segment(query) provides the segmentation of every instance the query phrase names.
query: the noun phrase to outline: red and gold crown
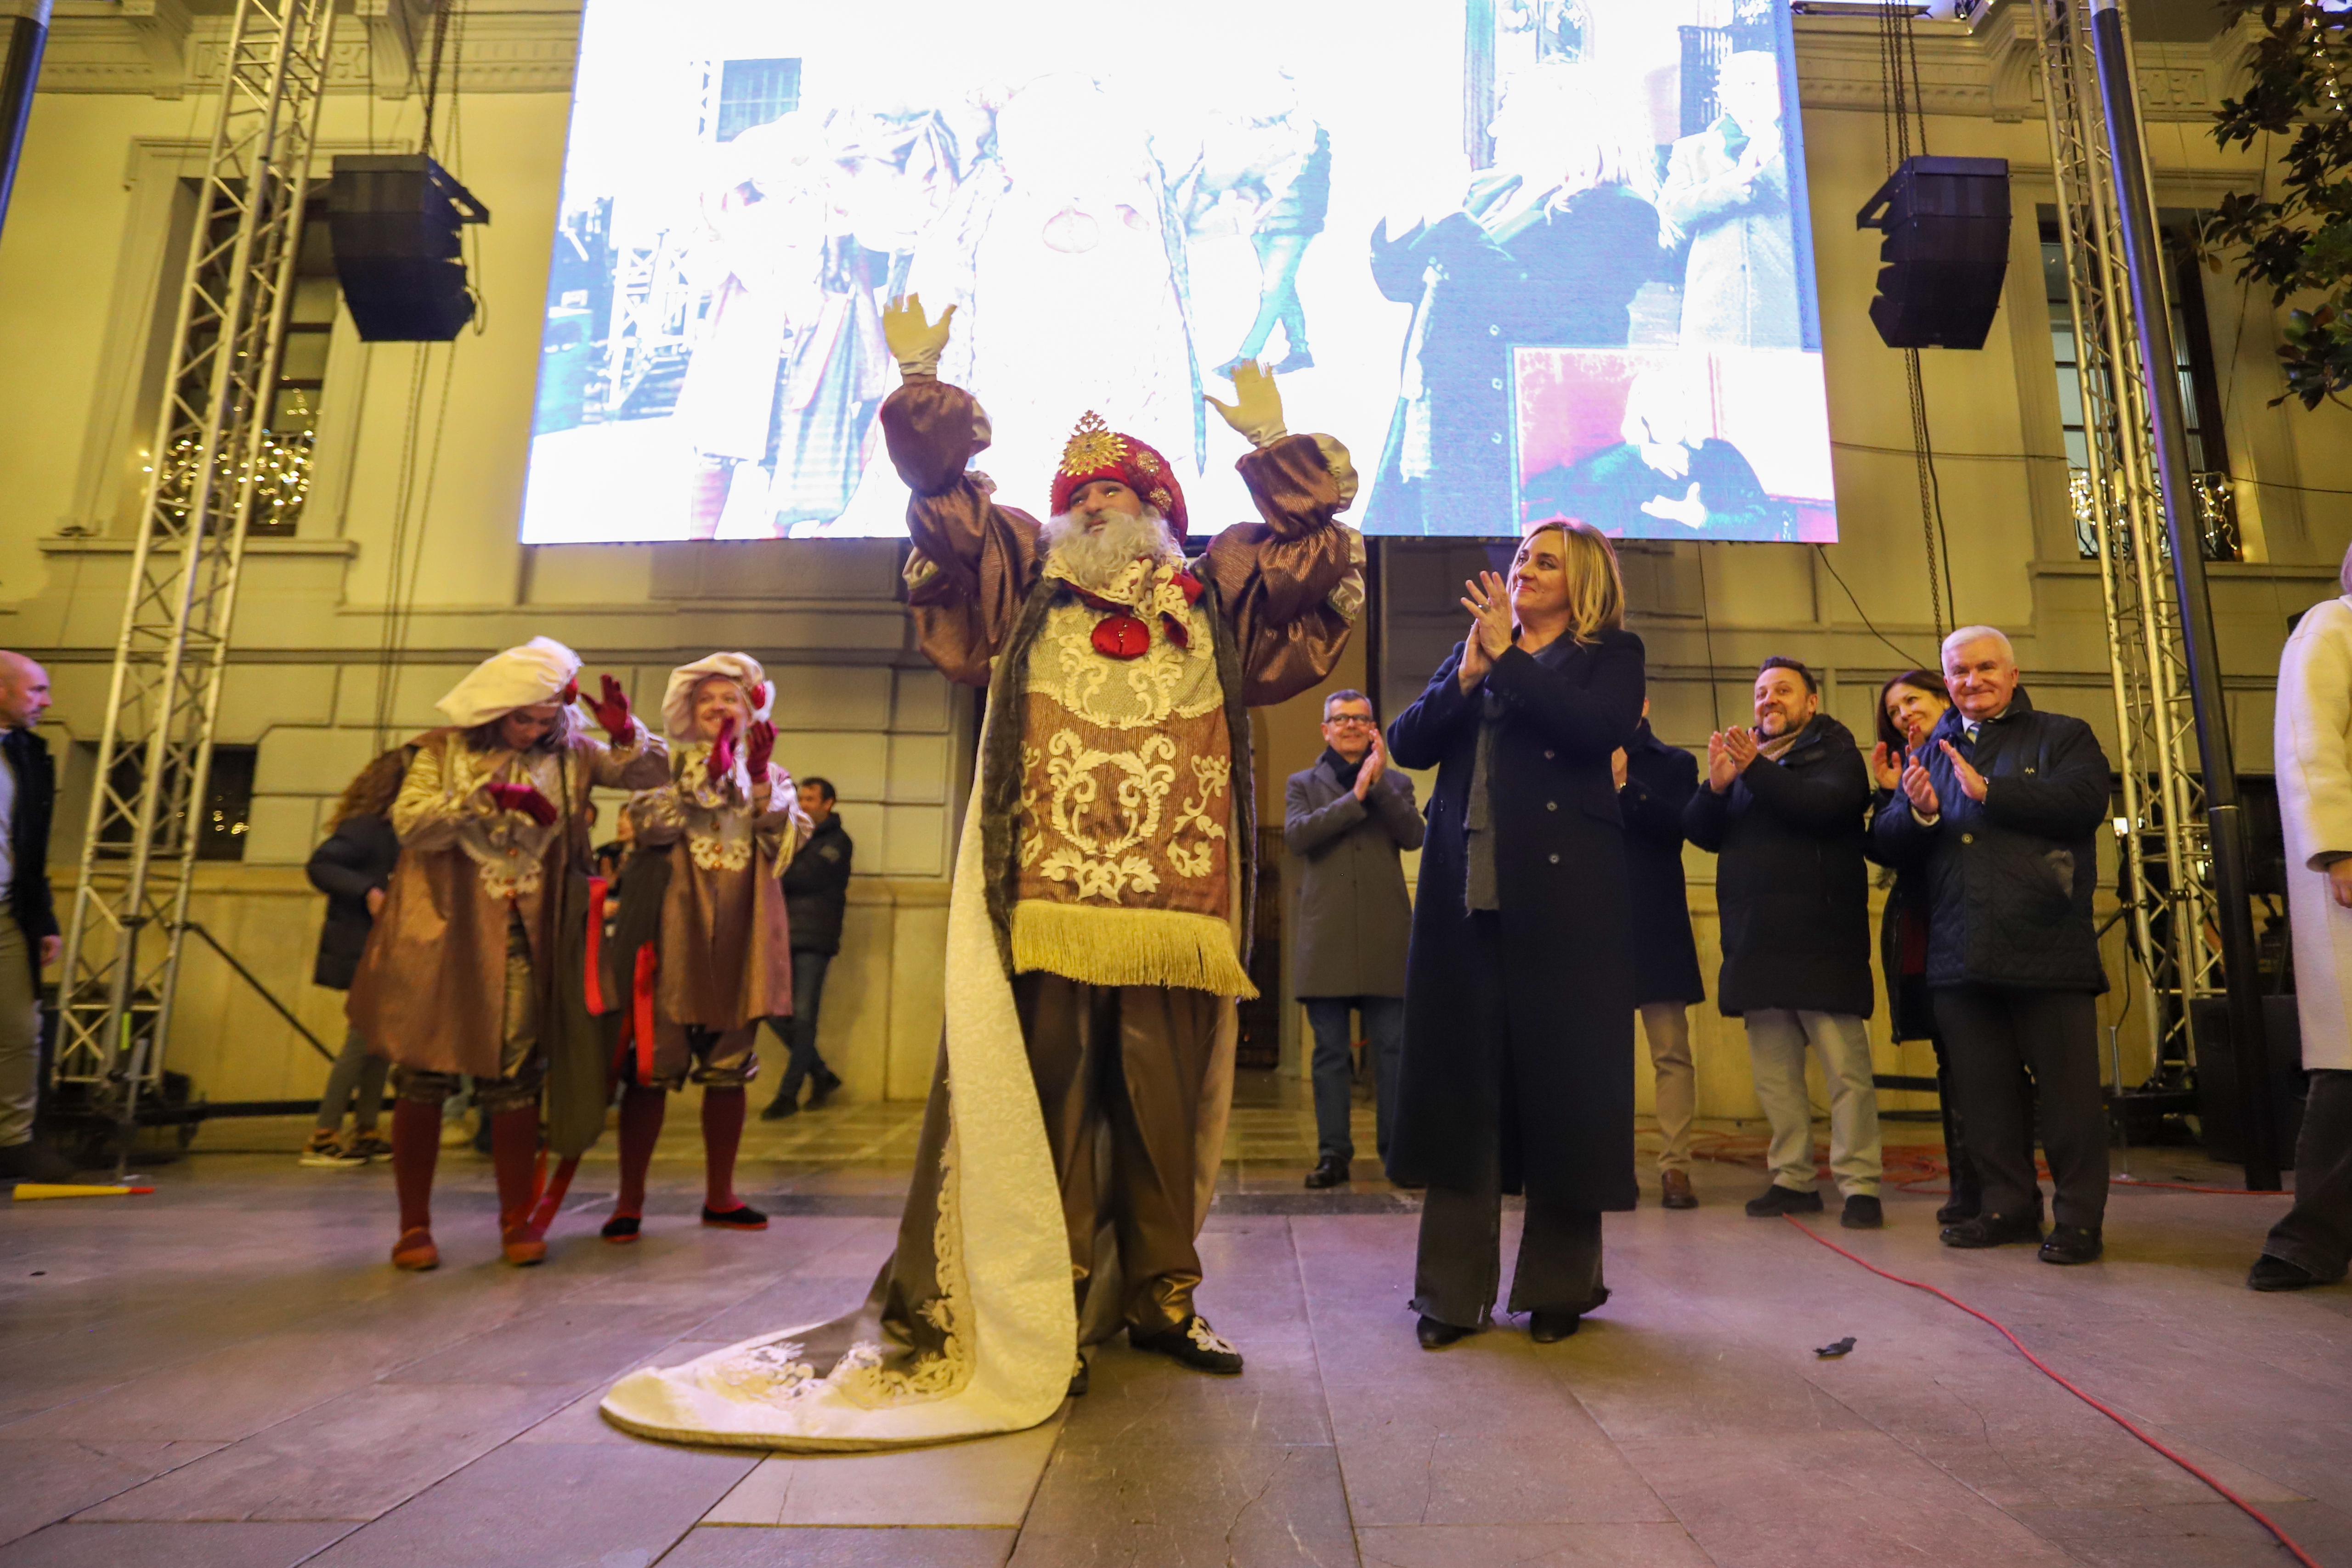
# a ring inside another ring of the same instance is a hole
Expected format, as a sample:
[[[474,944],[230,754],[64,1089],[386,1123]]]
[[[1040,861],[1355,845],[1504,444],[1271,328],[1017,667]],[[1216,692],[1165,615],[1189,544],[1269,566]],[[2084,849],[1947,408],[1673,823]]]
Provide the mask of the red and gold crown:
[[[1098,413],[1089,411],[1073,431],[1054,479],[1050,508],[1056,517],[1068,511],[1072,495],[1086,484],[1106,478],[1128,486],[1165,518],[1171,533],[1181,540],[1187,533],[1187,512],[1182,491],[1172,468],[1157,450],[1138,439],[1111,431]]]

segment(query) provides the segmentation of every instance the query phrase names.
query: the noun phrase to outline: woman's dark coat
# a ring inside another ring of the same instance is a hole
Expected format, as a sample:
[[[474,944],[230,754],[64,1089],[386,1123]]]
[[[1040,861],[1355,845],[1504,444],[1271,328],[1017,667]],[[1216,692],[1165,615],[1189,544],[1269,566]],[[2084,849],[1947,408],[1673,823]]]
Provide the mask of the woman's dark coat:
[[[1726,1017],[1758,1009],[1810,1010],[1868,1018],[1874,1010],[1864,849],[1872,787],[1866,765],[1851,732],[1835,719],[1819,714],[1778,761],[1759,756],[1723,795],[1701,787],[1685,812],[1689,841],[1718,856],[1717,888],[1724,956],[1717,998]]]
[[[1924,762],[1938,794],[1939,821],[1932,828],[1918,825],[1906,800],[1890,801],[1877,812],[1871,830],[1881,862],[1923,876],[1931,907],[1925,977],[1930,987],[1974,984],[2021,988],[2101,993],[2107,988],[2092,904],[2097,882],[2096,833],[2107,818],[2114,779],[2095,734],[2080,718],[2037,711],[2021,688],[2002,716],[1984,722],[1977,741],[1968,740],[1961,710],[1948,709],[1930,736]],[[1985,800],[1968,799],[1943,748],[1950,743],[1988,781]]]
[[[1513,478],[1513,349],[1522,346],[1622,347],[1630,340],[1629,308],[1643,284],[1659,275],[1664,262],[1657,209],[1623,185],[1604,185],[1558,199],[1538,199],[1504,217],[1522,184],[1520,176],[1489,171],[1474,177],[1461,211],[1392,235],[1382,224],[1370,242],[1372,279],[1388,299],[1416,307],[1406,339],[1408,361],[1417,347],[1422,386],[1429,402],[1431,472],[1407,479],[1402,468],[1412,400],[1399,397],[1368,507],[1368,526],[1382,531],[1465,536],[1515,535],[1519,531]]]
[[[1887,998],[1892,1038],[1896,1042],[1937,1038],[1930,991],[1925,982],[1929,901],[1927,878],[1919,870],[1896,870],[1880,923],[1880,966]],[[1899,792],[1880,789],[1874,793],[1871,812],[1873,822]],[[1874,863],[1887,863],[1874,836],[1864,852]]]
[[[1489,764],[1500,915],[1471,915],[1466,908],[1466,811],[1484,703],[1458,686],[1459,646],[1390,731],[1391,756],[1402,768],[1438,768],[1422,858],[1408,967],[1405,1038],[1397,1119],[1387,1166],[1396,1180],[1475,1190],[1497,1155],[1506,1191],[1528,1190],[1564,1207],[1616,1211],[1633,1207],[1633,982],[1628,954],[1628,876],[1611,754],[1634,737],[1643,696],[1643,647],[1636,635],[1612,630],[1587,646],[1564,639],[1532,655],[1514,647],[1500,657],[1484,685],[1502,705]],[[1498,996],[1475,982],[1488,969],[1503,977]]]
[[[1688,910],[1682,851],[1684,810],[1697,789],[1698,770],[1694,754],[1658,740],[1644,719],[1627,752],[1627,784],[1617,795],[1625,827],[1635,1002],[1703,1002],[1705,994]]]
[[[369,891],[386,889],[400,852],[398,839],[386,817],[366,813],[347,819],[314,851],[306,872],[313,886],[328,895],[328,911],[319,942],[313,977],[317,986],[348,991],[375,920],[365,901]]]

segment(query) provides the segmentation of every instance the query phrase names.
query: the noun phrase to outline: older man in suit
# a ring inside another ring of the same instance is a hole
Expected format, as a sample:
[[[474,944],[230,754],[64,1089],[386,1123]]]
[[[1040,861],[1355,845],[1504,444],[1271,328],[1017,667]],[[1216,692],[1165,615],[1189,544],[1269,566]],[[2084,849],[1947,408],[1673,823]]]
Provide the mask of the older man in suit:
[[[1412,916],[1400,852],[1420,848],[1425,830],[1408,776],[1390,768],[1370,702],[1362,693],[1345,689],[1327,698],[1322,730],[1328,747],[1314,767],[1289,777],[1286,792],[1286,844],[1304,862],[1297,903],[1295,989],[1307,1009],[1313,1038],[1312,1072],[1318,1135],[1318,1162],[1305,1186],[1327,1188],[1349,1181],[1354,1151],[1351,1131],[1351,1012],[1360,1014],[1371,1053],[1376,1101],[1376,1145],[1386,1160],[1403,1034],[1403,981]]]

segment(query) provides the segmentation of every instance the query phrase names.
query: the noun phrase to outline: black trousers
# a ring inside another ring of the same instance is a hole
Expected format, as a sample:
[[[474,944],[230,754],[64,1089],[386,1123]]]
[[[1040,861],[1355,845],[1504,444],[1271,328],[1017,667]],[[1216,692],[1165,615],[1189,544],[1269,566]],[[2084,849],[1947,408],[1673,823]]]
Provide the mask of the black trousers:
[[[2308,1101],[2296,1150],[2294,1206],[2268,1235],[2263,1251],[2298,1266],[2326,1282],[2343,1280],[2352,1260],[2352,1071],[2323,1070],[2311,1073]]]
[[[2095,1229],[2101,1225],[2109,1188],[2108,1138],[2098,1062],[2095,999],[2091,994],[1964,984],[1933,991],[1937,1022],[1948,1051],[1971,1157],[1981,1180],[1983,1212],[2009,1218],[2037,1212],[2042,1197],[2031,1154],[2032,1131],[2017,1089],[2021,1070],[2032,1073],[2042,1141],[2053,1175],[2052,1214],[2057,1223]]]
[[[1432,1186],[1425,1190],[1417,1251],[1413,1308],[1421,1314],[1460,1328],[1483,1328],[1498,1296],[1500,1281],[1501,1186],[1498,1157],[1490,1156],[1483,1179],[1474,1190]],[[1529,1193],[1507,1307],[1509,1312],[1591,1311],[1609,1298],[1602,1278],[1602,1217],[1599,1211],[1561,1207]]]

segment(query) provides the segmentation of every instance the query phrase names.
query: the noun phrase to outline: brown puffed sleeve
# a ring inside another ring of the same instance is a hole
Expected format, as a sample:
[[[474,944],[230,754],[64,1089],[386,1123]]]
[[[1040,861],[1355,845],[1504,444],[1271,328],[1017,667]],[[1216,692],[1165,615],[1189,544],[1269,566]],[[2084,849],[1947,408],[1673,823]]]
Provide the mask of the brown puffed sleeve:
[[[1039,525],[1027,514],[994,504],[992,481],[967,470],[970,461],[988,444],[985,416],[971,394],[953,384],[927,378],[908,380],[883,403],[880,418],[892,463],[912,493],[907,516],[914,549],[906,570],[909,602],[921,648],[945,675],[967,685],[982,685],[1034,582],[1037,564]]]
[[[1335,519],[1348,499],[1315,437],[1292,434],[1243,457],[1237,465],[1265,521],[1231,527],[1214,538],[1204,559],[1241,646],[1247,705],[1267,706],[1318,685],[1335,665],[1363,601],[1361,537]]]

